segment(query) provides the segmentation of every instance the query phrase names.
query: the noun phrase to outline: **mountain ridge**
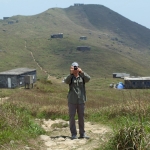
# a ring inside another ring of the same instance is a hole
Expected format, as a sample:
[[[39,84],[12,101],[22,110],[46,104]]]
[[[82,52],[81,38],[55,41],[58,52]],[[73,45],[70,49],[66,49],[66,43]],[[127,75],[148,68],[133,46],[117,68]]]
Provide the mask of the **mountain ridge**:
[[[72,12],[72,9],[78,9],[79,11],[79,8],[83,10],[82,11],[84,10],[89,19],[90,23],[97,27],[98,29],[107,30],[109,30],[108,29],[117,34],[120,35],[119,31],[120,29],[123,33],[124,34],[131,36],[134,40],[135,42],[136,38],[132,37],[131,33],[134,32],[135,32],[136,36],[138,36],[138,38],[140,38],[140,34],[143,32],[146,34],[144,39],[142,38],[141,37],[141,42],[140,44],[144,42],[145,44],[149,44],[150,47],[149,40],[150,42],[150,29],[147,28],[138,24],[139,23],[134,22],[123,16],[102,5],[88,4],[90,5],[75,6],[77,7],[72,6],[68,8],[67,7],[68,11],[70,8]],[[94,13],[94,18],[89,15],[93,14],[91,15],[93,16]],[[90,8],[90,12],[89,10]],[[136,34],[137,33],[139,34]]]
[[[34,67],[38,69],[37,67],[31,58],[29,53],[32,52],[39,64],[52,75],[57,76],[64,76],[68,71],[70,64],[74,61],[78,61],[81,66],[85,67],[85,71],[88,71],[91,67],[93,76],[97,76],[98,77],[106,75],[110,76],[114,72],[123,72],[130,73],[133,75],[142,75],[144,76],[149,75],[150,45],[150,30],[124,17],[104,6],[100,5],[88,4],[89,5],[75,6],[71,6],[67,8],[51,8],[39,14],[31,16],[14,16],[6,20],[0,21],[0,49],[4,49],[7,53],[0,53],[0,59],[6,63],[0,63],[0,70],[10,69],[16,67]],[[75,47],[83,45],[90,46],[91,50],[88,52],[77,51]],[[56,33],[64,33],[64,39],[53,39],[49,36]],[[86,36],[88,40],[79,40],[80,36]],[[8,25],[8,21],[13,21],[14,23]],[[27,47],[25,49],[25,42],[27,43]],[[11,62],[15,59],[14,63]]]

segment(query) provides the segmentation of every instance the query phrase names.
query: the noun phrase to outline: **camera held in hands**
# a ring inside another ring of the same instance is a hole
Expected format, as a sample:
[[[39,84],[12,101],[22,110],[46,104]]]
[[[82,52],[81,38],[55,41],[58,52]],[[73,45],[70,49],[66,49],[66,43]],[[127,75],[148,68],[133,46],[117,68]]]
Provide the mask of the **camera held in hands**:
[[[74,70],[77,70],[79,68],[76,66],[74,66]]]

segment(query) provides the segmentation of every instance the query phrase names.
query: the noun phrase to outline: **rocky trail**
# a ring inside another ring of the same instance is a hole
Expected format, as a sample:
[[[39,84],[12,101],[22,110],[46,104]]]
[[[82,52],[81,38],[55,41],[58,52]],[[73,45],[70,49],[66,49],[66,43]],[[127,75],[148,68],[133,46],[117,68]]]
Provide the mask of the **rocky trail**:
[[[110,137],[112,133],[112,129],[104,125],[89,122],[85,122],[85,128],[86,134],[91,138],[89,139],[78,139],[72,140],[71,137],[69,126],[69,122],[61,119],[51,120],[52,119],[47,120],[43,119],[42,120],[38,119],[35,119],[35,122],[41,126],[46,132],[46,134],[44,135],[40,135],[36,140],[35,138],[31,145],[31,147],[29,146],[24,146],[23,150],[86,150],[92,150],[100,148],[100,146],[105,145],[106,142],[108,142],[109,138]],[[0,98],[0,102],[1,104],[5,102],[10,97],[6,97],[4,98]],[[79,133],[78,126],[78,122],[76,119],[76,125],[78,133]],[[15,148],[15,150],[22,150],[22,148],[20,149]],[[8,148],[7,150],[13,150]]]
[[[70,136],[69,123],[70,122],[59,119],[55,120],[54,120],[48,119],[50,120],[42,120],[42,128],[45,129],[45,130],[47,134],[45,135],[40,135],[40,139],[42,142],[44,146],[44,147],[41,148],[41,150],[86,150],[93,150],[100,147],[100,145],[101,145],[108,141],[109,137],[109,136],[112,132],[112,130],[108,127],[102,125],[89,122],[85,122],[85,126],[86,134],[91,138],[89,139],[78,139],[72,140]],[[78,121],[76,121],[76,126],[78,129]],[[35,121],[39,121],[38,119]]]

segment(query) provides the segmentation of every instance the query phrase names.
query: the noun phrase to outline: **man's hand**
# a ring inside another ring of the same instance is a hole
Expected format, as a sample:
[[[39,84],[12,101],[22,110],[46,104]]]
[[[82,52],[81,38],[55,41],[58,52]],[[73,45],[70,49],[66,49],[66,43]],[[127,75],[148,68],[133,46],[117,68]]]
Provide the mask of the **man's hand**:
[[[79,68],[76,70],[75,71],[73,66],[71,66],[70,70],[70,74],[75,74],[73,75],[77,74],[76,75],[80,73],[84,73],[83,72],[81,68]]]
[[[78,72],[81,73],[83,72],[81,68],[78,68]]]
[[[74,72],[74,67],[72,65],[70,69],[70,74],[73,74]]]

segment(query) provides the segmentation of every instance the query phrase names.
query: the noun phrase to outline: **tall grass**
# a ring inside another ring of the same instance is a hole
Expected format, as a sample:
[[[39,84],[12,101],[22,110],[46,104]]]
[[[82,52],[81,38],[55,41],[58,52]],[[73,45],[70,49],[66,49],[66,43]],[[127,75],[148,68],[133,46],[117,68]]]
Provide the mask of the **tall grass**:
[[[33,118],[28,110],[23,107],[19,107],[15,105],[12,103],[7,102],[0,105],[0,132],[0,149],[5,145],[10,143],[13,141],[18,141],[22,142],[23,141],[27,141],[28,138],[32,138],[35,137],[40,134],[44,134],[45,132],[39,125],[35,123]],[[14,142],[12,143],[12,147],[13,145]]]
[[[149,97],[150,93],[150,89],[136,90],[118,90],[109,88],[109,83],[113,82],[114,79],[108,78],[110,79],[100,78],[98,81],[93,79],[86,85],[87,91],[87,96],[88,100],[86,103],[85,120],[95,122],[100,122],[109,126],[114,129],[114,133],[111,138],[110,142],[104,146],[105,150],[111,149],[115,150],[128,149],[132,146],[132,149],[136,144],[136,149],[141,150],[149,146],[148,139],[150,132],[150,125],[149,121],[150,113],[150,99]],[[58,80],[59,82],[48,81],[45,79],[39,79],[34,85],[34,89],[15,89],[15,92],[11,93],[10,99],[8,101],[3,107],[6,114],[0,116],[3,123],[3,128],[5,123],[9,125],[13,128],[18,122],[19,129],[16,134],[21,131],[29,136],[35,136],[43,132],[39,127],[32,122],[32,118],[52,118],[50,119],[62,118],[68,121],[68,110],[67,101],[68,85],[61,83],[59,78]],[[7,142],[13,138],[7,138],[13,136],[14,140],[17,137],[12,133],[3,141],[1,141],[2,143]],[[6,115],[11,119],[7,119]],[[0,113],[3,114],[4,110]],[[115,82],[119,82],[116,79]],[[2,134],[7,135],[7,133]]]

